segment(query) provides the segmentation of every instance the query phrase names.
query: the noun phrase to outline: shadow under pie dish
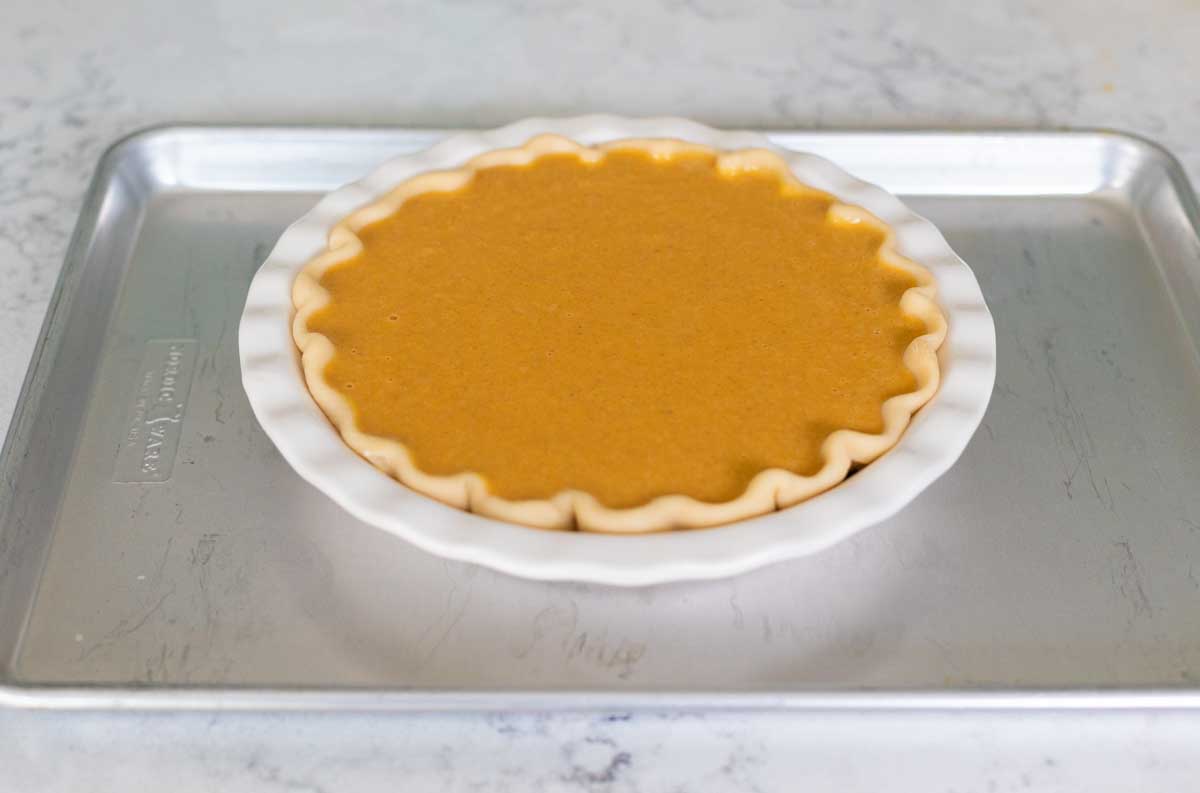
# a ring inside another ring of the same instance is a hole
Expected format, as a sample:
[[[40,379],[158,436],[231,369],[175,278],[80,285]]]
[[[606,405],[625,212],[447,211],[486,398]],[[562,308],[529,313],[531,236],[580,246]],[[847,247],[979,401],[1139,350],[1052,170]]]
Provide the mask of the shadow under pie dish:
[[[416,175],[335,225],[326,248],[294,280],[294,333],[309,390],[351,449],[414,490],[461,509],[538,528],[636,532],[715,526],[794,505],[841,482],[851,470],[890,449],[939,384],[938,349],[947,331],[930,271],[896,253],[891,230],[869,213],[798,181],[780,156],[763,148],[726,151],[673,139],[625,139],[587,147],[557,135],[539,135],[517,147],[482,153],[459,168]]]

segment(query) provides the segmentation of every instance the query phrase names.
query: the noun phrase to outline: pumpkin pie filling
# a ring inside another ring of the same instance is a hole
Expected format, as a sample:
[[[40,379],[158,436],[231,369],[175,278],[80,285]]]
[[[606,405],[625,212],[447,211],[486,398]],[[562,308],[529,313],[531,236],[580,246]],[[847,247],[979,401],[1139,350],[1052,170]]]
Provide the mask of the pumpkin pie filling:
[[[551,499],[565,491],[583,491],[610,510],[638,507],[663,496],[681,495],[716,504],[739,498],[760,473],[774,468],[811,478],[823,469],[823,444],[838,429],[875,435],[885,430],[884,401],[922,388],[904,358],[915,339],[931,332],[929,319],[902,307],[902,296],[921,284],[917,271],[881,254],[889,233],[879,222],[855,222],[832,211],[836,200],[769,168],[722,169],[718,152],[687,146],[670,155],[620,146],[589,157],[573,151],[544,153],[528,162],[480,167],[455,189],[426,191],[408,197],[389,214],[354,230],[361,246],[318,272],[324,303],[304,315],[304,331],[327,338],[332,350],[320,373],[362,434],[403,444],[414,467],[431,476],[479,475],[490,495],[514,502]]]

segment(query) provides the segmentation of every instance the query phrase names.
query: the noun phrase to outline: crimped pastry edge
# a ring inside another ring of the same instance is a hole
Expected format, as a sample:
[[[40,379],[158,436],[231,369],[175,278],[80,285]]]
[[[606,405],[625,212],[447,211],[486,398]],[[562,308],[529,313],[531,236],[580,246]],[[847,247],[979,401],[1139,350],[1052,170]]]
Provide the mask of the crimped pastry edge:
[[[869,212],[801,182],[783,158],[770,150],[758,148],[724,151],[679,139],[628,138],[585,147],[561,135],[543,134],[530,138],[524,145],[482,152],[457,169],[424,172],[404,180],[381,197],[352,212],[330,229],[326,248],[303,266],[292,284],[292,300],[296,311],[291,335],[300,351],[304,379],[314,399],[349,447],[375,466],[412,489],[447,504],[485,516],[542,529],[572,529],[625,534],[708,527],[729,523],[798,504],[844,481],[852,464],[868,464],[896,444],[914,415],[936,393],[941,373],[936,353],[946,336],[946,320],[936,301],[936,285],[930,271],[898,253],[893,229]],[[548,154],[573,154],[591,162],[617,149],[634,149],[667,159],[689,151],[715,154],[720,172],[771,170],[793,189],[820,193],[834,201],[828,213],[834,222],[873,225],[886,236],[878,254],[887,264],[909,272],[918,282],[901,296],[901,308],[924,323],[927,331],[913,340],[902,356],[917,383],[917,389],[882,402],[884,430],[874,435],[846,429],[831,432],[822,445],[823,468],[808,477],[775,467],[758,473],[739,497],[720,503],[703,502],[682,494],[663,495],[635,508],[610,508],[584,491],[564,490],[547,499],[512,501],[491,493],[484,478],[474,471],[445,476],[428,474],[415,465],[407,447],[396,440],[370,435],[357,429],[350,401],[325,381],[324,371],[335,351],[327,337],[307,330],[308,318],[330,300],[319,279],[328,268],[361,252],[360,230],[393,214],[406,200],[423,193],[453,191],[467,184],[477,171],[503,165],[522,165]]]

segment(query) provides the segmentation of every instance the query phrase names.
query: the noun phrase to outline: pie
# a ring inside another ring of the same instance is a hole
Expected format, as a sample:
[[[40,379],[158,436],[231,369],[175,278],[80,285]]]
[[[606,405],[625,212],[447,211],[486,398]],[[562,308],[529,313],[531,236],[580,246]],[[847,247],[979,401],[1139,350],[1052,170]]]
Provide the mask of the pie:
[[[937,351],[947,331],[930,271],[897,253],[891,229],[872,215],[798,181],[782,157],[763,148],[726,152],[676,140],[624,140],[590,147],[545,134],[517,148],[490,151],[456,170],[421,173],[343,219],[293,283],[294,335],[309,392],[352,449],[411,489],[465,510],[533,527],[626,533],[713,526],[784,508],[827,490],[892,447],[939,384]]]

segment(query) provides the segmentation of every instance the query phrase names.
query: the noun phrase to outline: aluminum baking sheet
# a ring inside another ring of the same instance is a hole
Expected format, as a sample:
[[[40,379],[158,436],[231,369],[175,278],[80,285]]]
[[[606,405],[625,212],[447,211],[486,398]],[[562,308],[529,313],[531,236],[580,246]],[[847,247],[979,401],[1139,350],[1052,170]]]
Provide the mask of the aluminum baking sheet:
[[[144,132],[114,147],[97,170],[0,464],[0,701],[25,706],[521,708],[682,706],[859,707],[1199,706],[1200,686],[1200,251],[1195,198],[1174,159],[1150,143],[1108,132],[895,133],[775,132],[777,144],[818,153],[896,193],[935,222],[974,269],[996,318],[999,360],[996,391],[984,423],[958,465],[896,517],[824,553],[725,580],[633,590],[531,582],[431,556],[349,517],[292,473],[257,427],[240,387],[235,331],[248,281],[282,229],[329,190],[396,154],[430,145],[446,133],[403,129],[176,127]]]

